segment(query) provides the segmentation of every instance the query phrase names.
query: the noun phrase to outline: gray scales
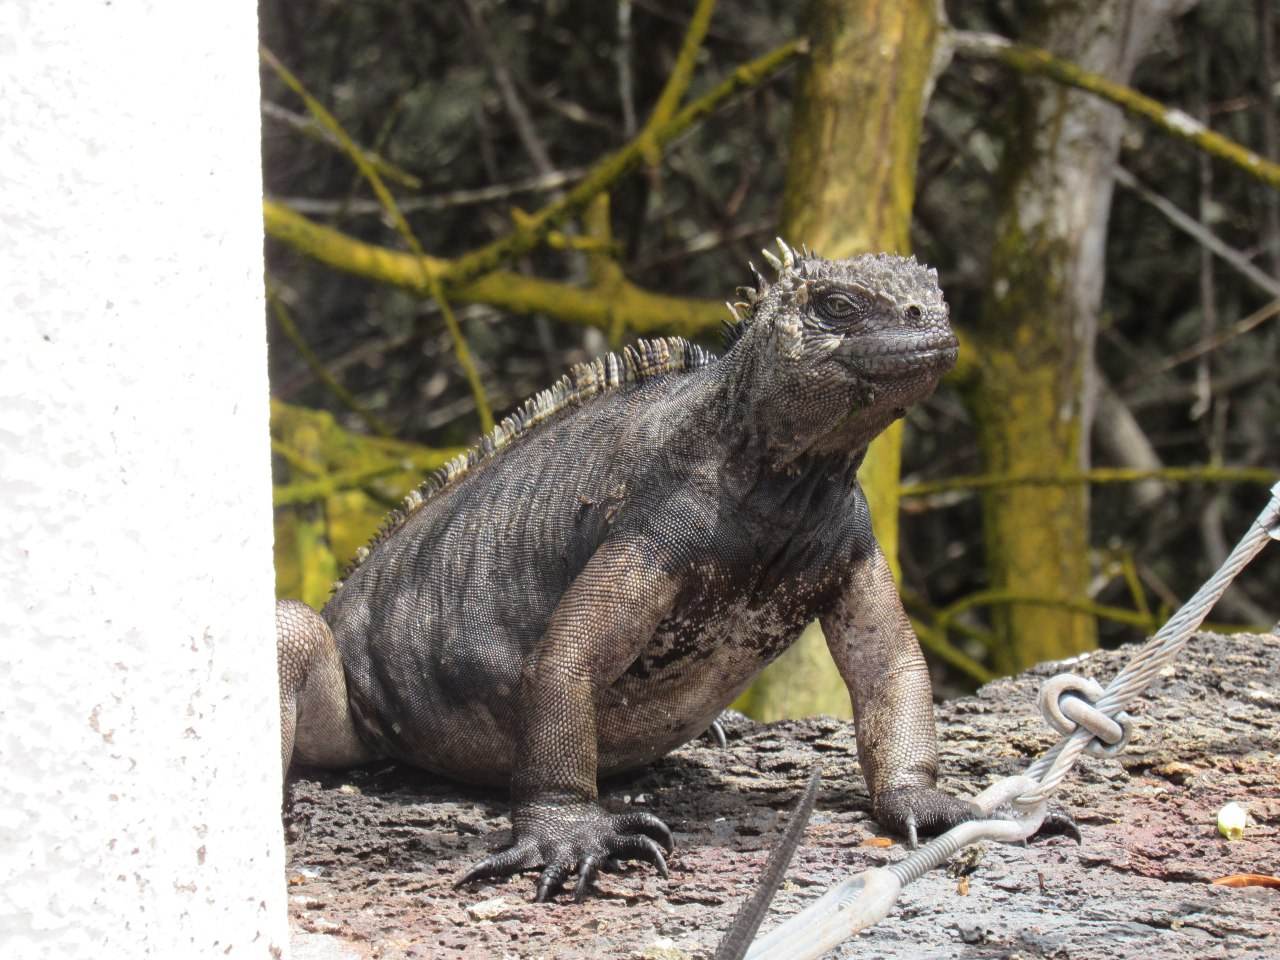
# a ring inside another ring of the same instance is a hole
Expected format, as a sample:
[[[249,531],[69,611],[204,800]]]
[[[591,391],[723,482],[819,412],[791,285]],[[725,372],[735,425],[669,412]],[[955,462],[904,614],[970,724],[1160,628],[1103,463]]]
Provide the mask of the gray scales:
[[[854,706],[859,757],[879,823],[913,840],[974,816],[972,805],[937,790],[935,730],[928,670],[873,532],[856,473],[871,440],[932,389],[956,359],[957,345],[935,272],[909,258],[875,254],[833,262],[780,243],[776,279],[742,288],[720,358],[676,337],[647,341],[573,370],[408,497],[359,557],[320,614],[292,600],[277,607],[283,761],[342,768],[387,757],[468,783],[511,785],[512,844],[476,865],[460,882],[538,869],[537,900],[546,899],[576,874],[575,897],[582,898],[599,871],[625,859],[648,859],[665,877],[672,833],[648,811],[609,813],[598,804],[598,777],[645,765],[695,737],[814,619],[819,619]]]

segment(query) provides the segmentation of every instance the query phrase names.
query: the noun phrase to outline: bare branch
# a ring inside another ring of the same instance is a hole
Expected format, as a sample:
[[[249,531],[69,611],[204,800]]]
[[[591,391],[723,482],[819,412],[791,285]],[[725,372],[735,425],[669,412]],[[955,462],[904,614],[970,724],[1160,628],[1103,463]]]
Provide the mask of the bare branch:
[[[386,437],[392,436],[393,432],[385,423],[366,407],[337,380],[306,341],[293,319],[274,284],[268,279],[267,286],[267,299],[278,324],[318,380],[326,386],[342,403],[359,416],[373,433]]]
[[[435,211],[502,200],[524,193],[554,191],[582,177],[587,168],[569,168],[506,183],[471,189],[461,189],[438,194],[409,198],[398,202],[400,210],[406,215],[424,211]],[[335,215],[340,211],[353,216],[383,215],[385,210],[377,200],[334,201],[302,197],[275,197],[276,201],[304,215],[323,216]]]
[[[1214,336],[1218,323],[1216,287],[1211,251],[1201,243],[1199,254],[1199,288],[1201,303],[1201,341],[1207,341]],[[1204,123],[1208,118],[1209,45],[1202,33],[1197,32],[1195,43],[1196,51],[1196,91],[1194,96],[1197,118]],[[1196,367],[1196,396],[1189,413],[1192,420],[1198,420],[1209,410],[1213,400],[1210,388],[1212,360],[1211,352],[1200,354]],[[1197,156],[1198,180],[1197,214],[1201,222],[1205,221],[1212,202],[1213,180],[1212,165],[1207,154],[1201,153]],[[1211,429],[1210,447],[1213,451],[1215,438]],[[1219,566],[1226,553],[1216,561]],[[1211,454],[1211,461],[1218,459]]]
[[[1129,408],[1107,381],[1101,371],[1095,368],[1093,378],[1097,388],[1097,410],[1092,426],[1093,442],[1108,454],[1111,460],[1126,468],[1147,471],[1157,471],[1163,468],[1164,464],[1151,441]],[[1135,504],[1140,509],[1150,509],[1165,497],[1166,486],[1156,479],[1136,481],[1131,489]]]
[[[1224,242],[1198,221],[1178,208],[1175,204],[1141,184],[1129,171],[1118,165],[1114,169],[1114,175],[1117,182],[1135,193],[1165,216],[1176,227],[1191,236],[1263,291],[1274,298],[1280,298],[1280,283],[1255,266],[1247,256]]]
[[[607,329],[611,322],[622,322],[626,328],[641,334],[676,333],[690,337],[707,336],[720,328],[724,308],[721,302],[656,294],[627,282],[610,294],[506,271],[493,271],[450,290],[451,296],[459,302],[482,303],[518,313],[542,312],[563,322]],[[354,275],[406,289],[420,296],[430,296],[430,287],[422,278],[418,263],[438,278],[448,270],[450,261],[429,256],[421,259],[403,252],[366,243],[308,219],[269,199],[263,205],[266,234],[321,262]]]
[[[481,14],[476,0],[461,0],[471,35],[490,68],[505,108],[516,129],[517,135],[539,174],[546,176],[554,172],[555,168],[503,59],[499,54]]]
[[[1168,107],[1130,88],[1056,57],[1046,50],[1013,42],[998,35],[966,31],[952,31],[947,38],[957,55],[996,60],[1020,72],[1045,77],[1090,93],[1146,119],[1171,136],[1192,144],[1273,187],[1280,187],[1280,164],[1270,162],[1236,142],[1207,128],[1200,122],[1179,109]]]
[[[1215,350],[1231,340],[1246,333],[1265,322],[1280,314],[1280,298],[1267,304],[1248,316],[1238,321],[1230,327],[1192,345],[1164,360],[1158,365],[1140,371],[1126,381],[1122,387],[1125,392],[1142,382],[1211,351]]]
[[[1276,122],[1273,35],[1273,0],[1257,0],[1259,51],[1260,86],[1263,92],[1260,114],[1262,127],[1263,153],[1267,160],[1276,161],[1279,147]],[[1280,279],[1280,196],[1270,192],[1265,199],[1266,208],[1264,237],[1269,254],[1271,274]]]
[[[607,189],[654,150],[659,150],[737,93],[760,84],[807,50],[807,40],[795,39],[738,68],[706,94],[681,109],[665,125],[647,125],[638,136],[623,147],[602,159],[564,198],[545,207],[531,216],[510,234],[455,260],[441,279],[447,288],[464,284],[540,244],[547,233],[584,208],[595,195]]]
[[[623,125],[624,135],[629,138],[635,135],[637,124],[634,101],[634,89],[631,61],[632,48],[631,15],[632,6],[630,0],[618,0],[617,18],[618,32],[618,42],[615,56],[618,75],[619,96],[623,117]]]
[[[399,233],[412,252],[422,280],[440,306],[447,327],[453,340],[457,357],[475,398],[477,411],[484,433],[493,429],[493,417],[477,370],[460,326],[445,297],[440,279],[426,267],[426,255],[381,177],[334,116],[308,92],[299,79],[264,46],[260,46],[260,56],[283,82],[301,98],[317,121],[338,141],[370,185]]]
[[[279,122],[304,135],[340,150],[344,149],[339,141],[312,118],[289,110],[282,106],[263,100],[261,104],[261,112],[263,116]],[[360,148],[367,161],[384,177],[394,181],[411,190],[420,190],[423,185],[419,178],[371,150]]]

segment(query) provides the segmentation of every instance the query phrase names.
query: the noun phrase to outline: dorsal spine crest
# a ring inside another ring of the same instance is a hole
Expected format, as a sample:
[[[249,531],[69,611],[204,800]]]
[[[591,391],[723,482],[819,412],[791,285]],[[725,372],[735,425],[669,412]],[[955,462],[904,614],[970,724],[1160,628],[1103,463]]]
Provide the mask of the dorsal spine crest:
[[[468,450],[450,460],[404,497],[400,506],[388,514],[369,543],[360,548],[333,589],[337,590],[348,577],[365,562],[377,547],[405,525],[426,504],[453,486],[478,465],[496,456],[514,441],[531,433],[537,426],[604,393],[670,373],[690,372],[705,367],[716,358],[709,351],[680,337],[664,337],[630,343],[619,353],[615,352],[575,366],[551,386],[534,395],[499,423]]]

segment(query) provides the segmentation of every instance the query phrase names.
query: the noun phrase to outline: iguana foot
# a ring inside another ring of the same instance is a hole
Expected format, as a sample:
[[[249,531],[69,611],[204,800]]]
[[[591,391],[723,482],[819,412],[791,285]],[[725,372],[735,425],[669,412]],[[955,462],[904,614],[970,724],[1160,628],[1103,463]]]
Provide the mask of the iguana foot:
[[[934,788],[922,787],[904,787],[887,790],[876,798],[875,813],[878,823],[893,832],[906,837],[911,848],[917,847],[919,834],[933,835],[944,832],[960,823],[981,818],[984,814],[975,804],[959,799]]]
[[[671,852],[673,841],[670,829],[654,815],[641,811],[611,815],[594,802],[573,801],[561,803],[537,803],[522,805],[514,814],[514,840],[509,847],[486,858],[465,874],[454,886],[460,886],[479,879],[541,868],[534,901],[543,902],[563,886],[568,877],[576,872],[578,878],[574,890],[575,902],[583,899],[600,869],[614,867],[623,859],[642,859],[651,862],[665,879],[669,875],[663,851]]]

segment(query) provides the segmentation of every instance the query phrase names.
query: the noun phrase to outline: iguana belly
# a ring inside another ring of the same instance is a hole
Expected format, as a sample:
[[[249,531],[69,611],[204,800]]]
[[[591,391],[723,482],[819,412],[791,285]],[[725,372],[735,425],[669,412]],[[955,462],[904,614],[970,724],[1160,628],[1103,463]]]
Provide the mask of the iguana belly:
[[[760,671],[794,642],[807,624],[818,615],[820,604],[807,603],[788,590],[779,590],[777,598],[759,607],[739,602],[723,617],[698,624],[673,618],[662,625],[643,655],[603,696],[598,715],[599,766],[602,773],[624,770],[653,761],[704,732],[714,719],[746,688]],[[827,599],[825,591],[811,599]]]
[[[744,600],[719,603],[715,616],[698,616],[706,605],[694,604],[667,617],[630,667],[600,696],[596,717],[599,774],[608,775],[647,764],[703,733],[722,710],[734,700],[767,663],[784,651],[826,604],[834,589],[792,583],[780,585],[774,600],[754,605]],[[491,663],[484,665],[489,685],[482,695],[441,688],[437,676],[406,677],[378,704],[361,704],[353,692],[354,710],[366,733],[382,753],[460,781],[485,784],[505,785],[518,758],[515,700],[519,669],[497,669]],[[457,643],[457,650],[502,649],[504,644]],[[469,676],[481,673],[473,666],[461,672]]]

